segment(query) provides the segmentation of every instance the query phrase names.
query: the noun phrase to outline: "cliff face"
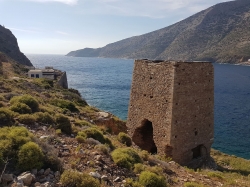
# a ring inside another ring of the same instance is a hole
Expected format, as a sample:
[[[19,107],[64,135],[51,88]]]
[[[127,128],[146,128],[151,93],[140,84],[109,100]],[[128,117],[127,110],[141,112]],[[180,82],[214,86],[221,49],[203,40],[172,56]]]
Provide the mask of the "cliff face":
[[[16,37],[15,37],[9,29],[7,29],[0,25],[0,52],[6,53],[5,54],[19,63],[24,65],[31,66],[32,66],[32,64],[28,58],[22,53],[20,51],[17,41]]]
[[[218,62],[239,63],[237,62],[245,61],[250,58],[250,24],[250,0],[237,0],[218,4],[200,12],[186,19],[175,24],[156,31],[139,36],[129,38],[108,45],[102,48],[94,49],[88,48],[70,52],[67,56],[98,57],[125,58],[171,59],[180,60],[208,60]]]

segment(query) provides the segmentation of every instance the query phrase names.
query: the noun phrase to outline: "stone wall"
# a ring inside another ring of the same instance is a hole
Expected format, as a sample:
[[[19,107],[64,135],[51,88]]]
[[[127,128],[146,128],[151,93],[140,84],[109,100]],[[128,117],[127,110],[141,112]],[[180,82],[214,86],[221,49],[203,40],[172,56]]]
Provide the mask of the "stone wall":
[[[68,85],[66,72],[63,72],[61,76],[58,81],[58,85],[66,89],[68,89]]]
[[[132,84],[127,124],[128,131],[134,143],[143,149],[153,153],[164,154],[181,164],[185,165],[194,158],[209,154],[211,145],[213,141],[213,64],[206,62],[185,62],[163,61],[135,60]]]

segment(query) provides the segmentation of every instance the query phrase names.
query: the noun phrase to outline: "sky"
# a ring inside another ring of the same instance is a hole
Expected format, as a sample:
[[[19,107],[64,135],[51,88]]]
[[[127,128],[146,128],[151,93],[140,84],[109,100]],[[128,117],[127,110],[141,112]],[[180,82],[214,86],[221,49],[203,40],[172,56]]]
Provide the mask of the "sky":
[[[13,34],[17,37],[19,46],[21,51],[26,54],[66,54],[71,51],[86,48],[84,47],[98,48],[117,41],[134,36],[141,35],[171,25],[211,6],[221,2],[231,1],[229,0],[0,0],[0,24],[11,30]]]

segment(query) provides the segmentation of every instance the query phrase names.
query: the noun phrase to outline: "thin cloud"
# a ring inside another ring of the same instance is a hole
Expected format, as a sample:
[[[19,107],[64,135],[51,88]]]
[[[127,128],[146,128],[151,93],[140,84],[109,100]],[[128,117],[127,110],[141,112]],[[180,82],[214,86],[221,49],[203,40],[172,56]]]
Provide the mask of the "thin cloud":
[[[23,0],[26,1],[30,1],[42,3],[51,2],[56,2],[63,3],[69,5],[76,5],[78,2],[78,0]]]
[[[58,34],[63,35],[70,35],[68,33],[61,31],[54,31]]]
[[[37,31],[25,29],[22,29],[10,27],[5,27],[7,28],[14,31],[17,31],[29,33],[40,33]]]
[[[182,12],[182,14],[187,14],[187,15],[198,12],[215,4],[220,2],[231,1],[229,0],[209,0],[211,1],[203,0],[81,0],[84,2],[85,8],[82,8],[80,11],[85,14],[99,14],[114,15],[131,16],[135,16],[155,18],[162,18],[167,17],[171,14],[175,14],[177,12]]]

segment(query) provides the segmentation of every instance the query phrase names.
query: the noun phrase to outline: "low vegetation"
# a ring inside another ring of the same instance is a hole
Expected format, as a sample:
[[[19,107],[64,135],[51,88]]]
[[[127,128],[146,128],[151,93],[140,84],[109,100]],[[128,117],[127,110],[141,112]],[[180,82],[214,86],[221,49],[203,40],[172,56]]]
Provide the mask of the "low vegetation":
[[[119,148],[115,150],[111,153],[111,155],[114,161],[118,166],[123,167],[129,169],[131,169],[134,165],[134,164],[142,162],[141,159],[138,154],[134,149],[130,148]]]
[[[21,146],[19,151],[18,152],[18,167],[22,169],[21,170],[25,171],[30,170],[34,168],[41,169],[41,168],[43,165],[44,154],[43,154],[42,150],[36,143],[32,142],[29,142]]]
[[[25,94],[26,95],[18,96],[14,96],[10,101],[10,102],[13,106],[14,104],[16,105],[17,103],[21,103],[25,104],[30,108],[33,113],[36,112],[40,111],[39,110],[39,104],[37,100],[33,97],[31,95]]]
[[[62,184],[63,185],[68,187],[72,186],[81,187],[100,187],[100,184],[98,180],[97,180],[85,173],[81,173],[76,171],[68,170],[66,170],[62,175],[60,180]]]
[[[161,187],[165,187],[167,186],[166,179],[162,176],[160,176],[152,172],[148,171],[143,171],[140,175],[139,179],[139,183],[143,185],[144,186]]]
[[[13,112],[8,109],[4,108],[0,108],[0,120],[1,122],[0,127],[3,126],[9,126],[14,124],[14,116]]]
[[[118,137],[117,137],[119,142],[120,142],[128,146],[131,146],[132,145],[132,141],[130,137],[126,134],[124,132],[120,132],[118,135]]]

